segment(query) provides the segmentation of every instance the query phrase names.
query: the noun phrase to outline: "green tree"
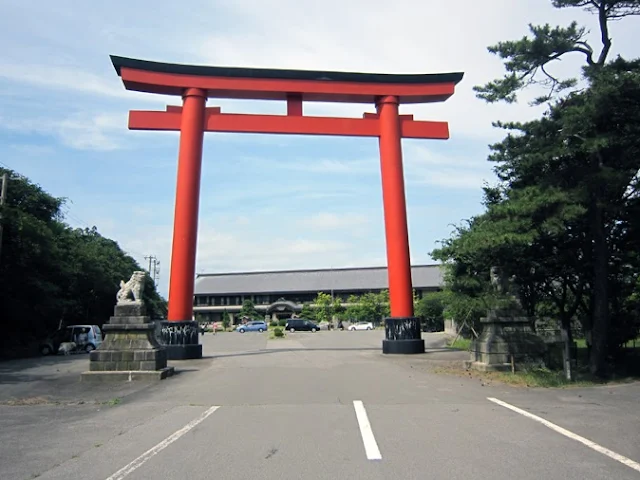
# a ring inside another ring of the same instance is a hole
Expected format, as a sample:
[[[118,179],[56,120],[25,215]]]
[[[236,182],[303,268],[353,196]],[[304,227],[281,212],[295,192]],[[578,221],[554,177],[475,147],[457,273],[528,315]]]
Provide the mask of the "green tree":
[[[168,312],[168,305],[166,300],[159,295],[154,281],[147,272],[143,293],[143,300],[145,303],[147,311],[147,315],[154,319],[165,319]]]
[[[360,316],[359,320],[373,321],[374,325],[379,325],[383,318],[389,316],[389,294],[388,290],[384,290],[378,293],[369,292],[359,297],[360,306],[359,311]]]
[[[300,316],[302,318],[311,320],[315,320],[316,316],[316,312],[315,311],[308,303],[304,303],[301,311]]]
[[[238,315],[242,318],[246,317],[252,319],[256,318],[260,316],[255,307],[254,302],[250,299],[245,299],[242,306],[241,310]]]
[[[586,41],[587,29],[574,22],[567,27],[530,26],[532,36],[491,46],[488,50],[502,57],[507,72],[504,77],[475,88],[478,96],[490,102],[500,101],[515,102],[519,92],[532,85],[544,86],[546,93],[535,100],[538,104],[559,98],[559,94],[577,86],[577,78],[558,79],[550,71],[550,65],[568,54],[579,53],[586,59],[582,73],[589,88],[581,92],[574,92],[552,105],[549,116],[536,123],[526,125],[499,125],[507,129],[525,131],[532,126],[539,134],[527,136],[537,138],[544,150],[537,155],[530,151],[527,162],[511,161],[525,172],[502,165],[496,170],[504,176],[516,172],[515,182],[509,179],[509,188],[526,188],[531,175],[542,174],[543,187],[530,185],[529,195],[563,192],[570,197],[569,202],[585,209],[582,221],[576,220],[574,227],[586,233],[582,259],[591,269],[584,286],[572,290],[569,285],[575,284],[569,274],[564,276],[567,286],[561,288],[588,317],[586,328],[592,333],[593,347],[590,357],[591,371],[600,376],[604,375],[606,354],[610,344],[609,333],[611,308],[621,303],[609,296],[613,240],[610,235],[623,200],[620,184],[628,188],[632,181],[625,166],[637,159],[634,133],[637,129],[637,97],[633,96],[637,82],[637,64],[619,59],[608,65],[612,41],[609,28],[611,21],[640,13],[640,1],[604,0],[553,0],[553,5],[558,8],[579,7],[595,14],[600,32],[600,45],[596,48]],[[507,142],[518,143],[519,139],[511,135],[503,143],[509,157],[514,158]],[[581,301],[582,287],[590,289],[588,306]],[[567,181],[566,186],[548,181],[553,179]],[[621,148],[631,145],[631,150]]]
[[[323,292],[318,292],[317,296],[313,303],[315,304],[315,319],[319,322],[327,322],[331,321],[333,313],[333,301],[331,295],[327,294]]]
[[[593,373],[602,374],[605,352],[621,343],[622,333],[633,334],[633,316],[619,299],[633,289],[638,263],[638,206],[637,181],[640,123],[640,70],[636,62],[617,60],[597,72],[588,90],[553,105],[548,114],[539,121],[504,125],[510,132],[506,139],[492,147],[493,153],[490,159],[497,164],[495,170],[501,183],[498,187],[485,189],[486,213],[471,220],[433,253],[435,259],[454,263],[450,284],[454,292],[477,297],[486,296],[487,273],[491,266],[501,266],[510,276],[514,275],[519,297],[529,314],[550,314],[558,317],[569,334],[571,322],[579,313],[585,330],[591,332],[595,346],[590,361]],[[604,216],[601,223],[605,253],[596,250],[598,226],[594,224],[596,210],[593,206],[593,184],[599,184],[598,209]],[[604,257],[607,269],[607,289],[613,296],[602,295],[596,287],[595,266]],[[575,138],[575,131],[590,131],[596,126],[601,147],[594,156],[590,143]],[[593,307],[606,298],[612,315],[601,317]],[[608,326],[614,327],[615,335],[608,340]],[[597,164],[589,168],[589,161]]]
[[[227,330],[229,327],[231,323],[230,315],[229,314],[227,310],[224,310],[222,317],[222,323],[224,330]]]
[[[341,299],[339,297],[335,297],[335,298],[332,305],[332,315],[339,319],[343,319],[346,310],[342,303]]]
[[[344,315],[345,319],[353,321],[360,321],[363,317],[361,305],[360,296],[356,295],[350,295],[347,300],[347,306]]]
[[[431,292],[425,294],[422,298],[418,300],[415,310],[415,316],[421,319],[421,322],[431,331],[444,331],[444,312],[446,293],[444,292]]]
[[[574,21],[566,27],[552,27],[548,24],[539,26],[529,25],[531,36],[526,36],[518,40],[500,42],[487,48],[489,52],[497,55],[503,60],[506,73],[503,78],[494,80],[482,86],[473,87],[479,97],[489,102],[505,101],[511,103],[517,101],[517,93],[530,86],[541,86],[547,92],[534,100],[533,104],[540,104],[555,98],[561,93],[577,85],[578,81],[576,76],[564,79],[557,78],[550,70],[552,64],[571,54],[583,55],[587,67],[601,67],[605,65],[610,53],[613,41],[610,35],[610,22],[629,16],[640,15],[640,0],[552,0],[553,6],[558,9],[573,8],[581,8],[595,15],[598,22],[600,45],[594,46],[587,41],[588,29]]]
[[[51,196],[39,186],[13,171],[0,169],[0,175],[5,172],[10,175],[6,203],[2,209],[4,232],[2,258],[0,265],[0,324],[4,330],[0,345],[5,353],[14,346],[32,344],[62,325],[77,323],[94,323],[101,325],[112,316],[120,280],[127,280],[135,270],[142,270],[136,261],[121,250],[117,243],[100,235],[95,227],[90,229],[73,229],[64,223],[61,210],[65,200]],[[150,316],[162,317],[166,311],[166,302],[158,295],[152,282],[147,282],[143,294]]]

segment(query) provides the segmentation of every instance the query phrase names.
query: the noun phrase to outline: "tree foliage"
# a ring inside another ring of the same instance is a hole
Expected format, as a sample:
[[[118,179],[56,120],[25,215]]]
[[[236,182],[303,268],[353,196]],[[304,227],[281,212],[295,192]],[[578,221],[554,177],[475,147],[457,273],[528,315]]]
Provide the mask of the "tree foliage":
[[[370,292],[360,295],[351,295],[347,301],[347,307],[344,316],[347,319],[354,321],[369,321],[377,325],[386,317],[389,316],[389,290],[384,290],[378,293]]]
[[[116,242],[100,235],[95,227],[88,229],[73,229],[64,223],[61,209],[66,199],[54,197],[16,172],[0,169],[0,175],[6,172],[9,176],[6,203],[2,209],[3,233],[0,267],[0,321],[3,331],[0,347],[9,349],[40,339],[62,325],[78,323],[104,324],[112,314],[120,280],[128,280],[134,270],[142,270],[135,260],[123,252]],[[149,315],[156,318],[166,316],[166,303],[158,294],[151,278],[147,276],[143,295]]]
[[[308,303],[304,303],[301,310],[300,317],[305,319],[314,320],[315,320],[316,316],[316,314],[315,310],[311,308],[311,307]]]
[[[534,105],[547,102],[568,89],[576,86],[579,80],[576,76],[564,79],[557,78],[549,68],[568,54],[578,54],[584,56],[586,67],[604,66],[611,52],[610,23],[621,18],[640,14],[640,0],[552,0],[553,6],[559,9],[580,7],[596,15],[599,31],[599,45],[593,46],[587,39],[588,29],[574,21],[566,27],[553,27],[548,24],[539,26],[529,25],[530,35],[517,40],[504,41],[488,47],[489,52],[499,56],[503,61],[506,73],[503,77],[473,88],[479,97],[489,102],[505,101],[511,103],[517,101],[517,94],[524,88],[534,85],[544,87],[545,93],[533,101]]]
[[[595,15],[599,28],[600,45],[596,48],[587,42],[587,29],[573,21],[568,27],[530,26],[531,36],[490,46],[489,51],[502,57],[507,74],[502,78],[475,88],[478,96],[490,102],[501,101],[514,102],[521,91],[532,85],[542,85],[545,93],[535,103],[549,102],[548,109],[541,119],[523,123],[495,123],[507,132],[505,139],[491,147],[491,157],[499,183],[493,187],[484,187],[486,212],[461,225],[432,255],[450,265],[448,287],[457,297],[488,303],[499,301],[488,292],[488,269],[499,265],[508,276],[513,277],[516,292],[529,315],[557,317],[569,334],[576,321],[580,322],[591,346],[590,365],[592,373],[604,376],[607,356],[626,340],[638,334],[638,312],[632,300],[640,268],[638,256],[639,220],[638,171],[640,164],[640,61],[609,60],[612,43],[609,28],[611,21],[640,13],[640,1],[598,0],[552,0],[556,8],[583,8]],[[584,88],[565,92],[577,84],[577,77],[557,80],[548,70],[549,65],[572,53],[584,54],[585,62],[581,72]]]
[[[242,307],[239,313],[239,318],[247,318],[254,319],[259,317],[260,315],[256,310],[254,302],[250,299],[244,299]]]
[[[420,321],[431,331],[440,331],[444,330],[444,311],[446,299],[446,292],[429,292],[420,299],[417,300],[414,310],[415,310],[414,315],[422,320]]]
[[[224,310],[222,317],[222,324],[225,331],[228,329],[231,324],[231,320],[229,312],[226,310]]]
[[[323,292],[318,292],[316,298],[313,303],[315,304],[315,319],[319,322],[327,322],[331,321],[333,314],[333,301],[331,295]]]

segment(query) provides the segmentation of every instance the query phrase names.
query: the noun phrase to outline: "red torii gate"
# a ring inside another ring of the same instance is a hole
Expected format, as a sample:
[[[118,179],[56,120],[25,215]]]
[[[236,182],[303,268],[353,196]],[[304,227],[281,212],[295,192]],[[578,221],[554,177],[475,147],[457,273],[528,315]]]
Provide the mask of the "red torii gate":
[[[413,294],[409,250],[401,143],[401,138],[449,139],[448,122],[417,121],[410,115],[399,115],[399,104],[441,102],[453,95],[456,85],[463,77],[462,73],[400,75],[196,66],[153,62],[111,55],[111,60],[126,89],[150,93],[182,96],[183,106],[167,106],[166,111],[130,111],[128,129],[180,131],[177,183],[169,294],[168,331],[180,330],[182,334],[164,337],[170,359],[201,357],[201,345],[183,339],[178,346],[172,339],[192,338],[193,324],[193,302],[203,136],[204,131],[250,133],[354,136],[379,137],[391,315],[386,321],[386,338],[383,342],[383,353],[424,353],[424,343],[421,338],[419,321],[413,317]],[[273,100],[286,101],[287,115],[240,114],[222,113],[220,107],[205,107],[206,98]],[[363,118],[312,117],[303,115],[304,101],[361,103],[375,105],[378,113],[364,113]]]

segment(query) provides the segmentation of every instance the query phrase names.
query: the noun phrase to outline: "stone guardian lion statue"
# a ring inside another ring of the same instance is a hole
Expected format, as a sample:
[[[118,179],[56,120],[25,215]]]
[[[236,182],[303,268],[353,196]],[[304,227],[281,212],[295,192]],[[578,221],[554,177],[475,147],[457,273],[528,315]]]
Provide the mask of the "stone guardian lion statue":
[[[117,304],[130,303],[142,303],[142,290],[146,276],[146,271],[134,271],[130,279],[126,283],[121,280],[120,283],[120,288],[116,296],[117,300]]]

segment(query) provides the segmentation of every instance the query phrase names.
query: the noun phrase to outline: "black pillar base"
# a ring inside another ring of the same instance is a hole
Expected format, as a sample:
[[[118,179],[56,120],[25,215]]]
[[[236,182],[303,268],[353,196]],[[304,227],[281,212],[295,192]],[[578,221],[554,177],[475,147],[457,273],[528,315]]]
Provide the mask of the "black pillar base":
[[[198,324],[194,321],[160,321],[160,342],[166,350],[168,360],[174,360],[197,359],[202,358],[202,346],[199,342],[198,329]]]
[[[383,354],[419,354],[425,352],[425,344],[421,336],[420,320],[415,317],[394,317],[385,319],[385,340],[383,340]]]
[[[196,345],[166,345],[165,347],[167,354],[167,360],[173,360],[199,359],[202,358],[202,347],[201,343]]]

